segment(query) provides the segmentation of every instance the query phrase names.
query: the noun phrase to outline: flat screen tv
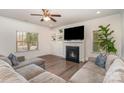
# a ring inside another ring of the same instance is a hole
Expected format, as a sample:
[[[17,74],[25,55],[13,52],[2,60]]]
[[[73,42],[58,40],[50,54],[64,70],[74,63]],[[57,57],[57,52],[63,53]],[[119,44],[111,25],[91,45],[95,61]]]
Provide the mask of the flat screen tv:
[[[83,40],[84,38],[84,26],[80,26],[76,27],[68,28],[64,29],[64,40]]]

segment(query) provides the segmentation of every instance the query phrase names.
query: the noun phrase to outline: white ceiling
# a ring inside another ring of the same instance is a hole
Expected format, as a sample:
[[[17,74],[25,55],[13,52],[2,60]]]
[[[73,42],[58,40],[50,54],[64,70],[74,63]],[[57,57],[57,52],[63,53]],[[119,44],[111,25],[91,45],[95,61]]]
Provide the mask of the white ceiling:
[[[19,20],[20,20],[32,23],[44,26],[53,27],[63,26],[65,25],[72,24],[78,22],[85,21],[87,20],[96,18],[105,16],[119,13],[124,10],[118,9],[98,9],[100,10],[96,9],[51,9],[49,10],[53,13],[60,14],[63,16],[59,18],[56,17],[55,20],[56,18],[57,22],[47,21],[49,22],[42,22],[40,21],[41,17],[37,16],[32,16],[29,14],[34,13],[42,13],[42,9],[0,9],[0,16],[3,16],[16,19]],[[98,11],[102,12],[100,14],[96,14],[97,10]]]

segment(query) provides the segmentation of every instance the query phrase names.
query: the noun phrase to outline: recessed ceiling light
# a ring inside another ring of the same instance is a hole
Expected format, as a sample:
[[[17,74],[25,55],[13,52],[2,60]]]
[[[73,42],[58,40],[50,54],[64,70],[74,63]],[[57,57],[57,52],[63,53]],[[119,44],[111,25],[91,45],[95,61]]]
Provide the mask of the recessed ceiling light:
[[[100,14],[102,12],[98,11],[97,10],[96,14]]]

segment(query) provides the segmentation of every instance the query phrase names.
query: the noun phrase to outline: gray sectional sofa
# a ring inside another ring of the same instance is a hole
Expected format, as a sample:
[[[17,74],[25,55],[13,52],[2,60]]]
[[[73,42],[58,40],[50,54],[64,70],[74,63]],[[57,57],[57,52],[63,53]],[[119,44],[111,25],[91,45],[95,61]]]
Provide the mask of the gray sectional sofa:
[[[106,66],[105,64],[105,69],[104,69],[100,67],[95,64],[95,57],[93,60],[89,60],[82,68],[73,75],[69,81],[75,83],[123,83],[124,81],[124,61],[118,57],[114,55],[109,55],[108,57],[107,55]]]
[[[0,82],[3,83],[63,83],[67,82],[63,79],[51,73],[46,71],[39,66],[38,66],[34,64],[27,65],[23,67],[17,69],[13,69],[12,66],[9,65],[9,64],[2,60],[0,60]]]
[[[30,64],[34,64],[39,66],[45,69],[45,63],[44,65],[45,61],[46,60],[39,58],[33,58],[19,62],[18,61],[18,65],[15,65],[13,66],[12,63],[8,58],[8,57],[1,55],[0,54],[0,59],[5,61],[6,62],[10,65],[15,69],[17,69]]]
[[[40,58],[36,58],[28,60],[24,62],[22,62],[18,65],[16,66],[12,66],[8,59],[6,57],[2,56],[1,58],[0,56],[0,83],[63,83],[67,82],[63,79],[43,69],[41,65],[42,65],[42,63],[46,60],[44,60]]]
[[[26,65],[20,66],[22,67],[13,68],[9,63],[4,60],[0,60],[0,82],[3,83],[64,83],[68,82],[73,83],[120,83],[124,82],[124,63],[121,59],[114,55],[109,55],[107,58],[105,69],[104,69],[100,67],[95,64],[95,58],[94,60],[90,60],[80,69],[71,77],[69,81],[66,81],[58,76],[51,73],[45,70],[39,66],[38,65],[40,64],[35,64],[35,61],[31,62],[30,62]],[[39,62],[41,62],[40,60]]]

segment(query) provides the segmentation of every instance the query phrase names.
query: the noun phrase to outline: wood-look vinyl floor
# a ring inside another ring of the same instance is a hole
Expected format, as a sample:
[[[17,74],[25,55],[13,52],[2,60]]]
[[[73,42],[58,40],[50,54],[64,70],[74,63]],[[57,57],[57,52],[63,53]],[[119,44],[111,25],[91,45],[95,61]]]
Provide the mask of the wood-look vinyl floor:
[[[69,61],[64,60],[66,59],[53,55],[46,55],[44,56],[39,56],[42,58],[46,60],[45,65],[46,70],[59,76],[66,80],[69,80],[75,72],[79,70],[85,63],[76,63]]]

